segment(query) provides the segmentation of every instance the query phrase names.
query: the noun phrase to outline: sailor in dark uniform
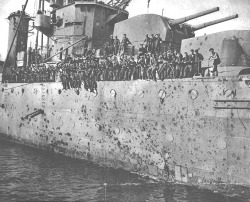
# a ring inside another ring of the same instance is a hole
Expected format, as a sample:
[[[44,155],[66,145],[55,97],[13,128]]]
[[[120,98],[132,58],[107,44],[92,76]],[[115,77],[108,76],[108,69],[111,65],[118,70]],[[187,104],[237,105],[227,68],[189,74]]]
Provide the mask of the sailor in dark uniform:
[[[114,43],[113,42],[114,48],[114,55],[117,55],[119,50],[120,42],[120,40],[116,37],[118,36],[115,36]]]
[[[151,51],[150,48],[150,38],[147,33],[145,40],[144,39],[145,48],[147,51]]]
[[[158,62],[155,55],[153,53],[150,57],[150,65],[147,71],[147,75],[148,79],[154,79],[152,80],[157,81],[156,78],[156,72],[158,68],[157,67]]]
[[[151,34],[150,43],[150,51],[151,53],[155,53],[155,38],[154,34]]]
[[[61,79],[63,87],[63,90],[66,90],[67,89],[67,85],[66,82],[67,84],[66,71],[64,70],[61,75]]]
[[[168,53],[164,52],[162,58],[162,64],[159,64],[159,78],[162,80],[166,79],[167,77],[168,70],[169,66],[167,54]]]
[[[161,52],[161,48],[162,40],[160,36],[160,34],[156,34],[155,41],[155,52],[159,54]]]
[[[190,72],[189,77],[193,77],[195,73],[195,57],[194,50],[192,49],[190,50],[191,54],[189,55],[190,67]]]
[[[127,39],[126,34],[124,34],[124,36],[121,42],[121,53],[124,54],[127,52],[127,48],[130,43],[132,46],[132,44],[128,38]]]
[[[109,54],[114,54],[114,40],[113,35],[111,35],[108,43],[109,47]]]
[[[190,68],[191,70],[190,65],[190,60],[187,52],[184,53],[183,62],[183,71],[181,72],[181,76],[184,78],[188,77],[190,73]]]
[[[137,65],[134,59],[134,57],[131,57],[131,58],[128,65],[128,69],[127,80],[131,80],[132,78],[133,75],[133,80],[135,80],[137,78],[138,74],[137,69]]]
[[[175,62],[175,73],[174,77],[177,78],[181,78],[182,74],[181,73],[183,69],[183,57],[181,53],[177,53],[177,56]]]
[[[139,57],[140,57],[144,55],[147,51],[146,48],[143,47],[143,44],[140,44],[140,47],[138,51],[139,51],[139,55],[138,53]]]
[[[85,57],[88,49],[88,41],[86,40],[84,40],[83,45],[83,54]]]
[[[201,75],[202,74],[201,67],[201,62],[202,62],[204,58],[202,54],[200,54],[198,49],[196,49],[195,52],[195,66],[194,64],[195,68],[195,75]]]

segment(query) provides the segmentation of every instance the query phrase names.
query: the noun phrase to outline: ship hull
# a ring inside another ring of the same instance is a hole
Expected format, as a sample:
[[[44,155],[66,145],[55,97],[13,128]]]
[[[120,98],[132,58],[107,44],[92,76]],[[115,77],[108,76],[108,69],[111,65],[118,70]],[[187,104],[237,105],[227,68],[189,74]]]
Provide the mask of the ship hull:
[[[0,132],[2,137],[6,137],[20,143],[62,154],[70,157],[89,160],[97,164],[118,168],[160,179],[175,181],[203,186],[208,186],[221,184],[250,186],[250,89],[248,77],[238,78],[186,79],[176,79],[157,82],[151,81],[120,81],[98,82],[97,94],[80,88],[79,93],[74,89],[62,90],[62,83],[8,84],[0,84]]]

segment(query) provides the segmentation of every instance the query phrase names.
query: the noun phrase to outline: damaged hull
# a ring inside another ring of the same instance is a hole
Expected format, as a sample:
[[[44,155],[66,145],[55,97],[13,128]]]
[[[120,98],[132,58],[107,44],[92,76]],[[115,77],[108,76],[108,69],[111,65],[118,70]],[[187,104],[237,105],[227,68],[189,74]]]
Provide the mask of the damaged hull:
[[[86,159],[98,164],[118,168],[161,179],[179,181],[190,184],[201,185],[208,185],[219,182],[246,186],[250,186],[250,94],[249,77],[236,78],[191,79],[176,79],[157,82],[151,81],[132,81],[98,82],[97,94],[89,92],[84,89],[79,89],[79,96],[74,89],[62,90],[62,83],[12,84],[0,84],[0,132],[2,137],[7,137],[23,144],[52,151],[75,158]]]

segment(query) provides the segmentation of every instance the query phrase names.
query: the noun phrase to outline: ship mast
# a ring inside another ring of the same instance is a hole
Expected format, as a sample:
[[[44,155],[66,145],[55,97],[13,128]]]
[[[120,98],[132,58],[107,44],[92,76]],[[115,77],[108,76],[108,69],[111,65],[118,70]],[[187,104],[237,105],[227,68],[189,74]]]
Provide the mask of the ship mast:
[[[35,57],[36,65],[38,63],[37,59],[38,51],[38,47],[39,35],[39,31],[37,30],[36,40],[35,47]],[[41,11],[42,4],[42,0],[39,0],[39,4],[38,11]],[[41,41],[42,42],[43,40],[43,35]],[[42,48],[42,43],[41,45]]]
[[[43,40],[44,36],[42,32],[41,35],[42,35],[41,38],[41,55],[43,51]],[[41,0],[41,10],[44,15],[44,0]]]
[[[19,30],[19,28],[21,24],[23,18],[25,14],[25,12],[28,2],[28,0],[26,0],[24,7],[23,5],[21,16],[18,24],[17,27],[16,31],[11,44],[6,57],[3,67],[3,81],[5,81],[5,77],[6,75],[5,76],[6,70],[6,64],[8,60],[9,55],[11,51],[13,45]]]

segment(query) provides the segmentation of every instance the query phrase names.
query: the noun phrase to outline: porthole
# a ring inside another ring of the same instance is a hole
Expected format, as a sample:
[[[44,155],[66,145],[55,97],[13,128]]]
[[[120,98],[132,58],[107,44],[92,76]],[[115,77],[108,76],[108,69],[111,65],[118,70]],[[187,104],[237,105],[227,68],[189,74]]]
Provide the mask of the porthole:
[[[190,98],[193,100],[195,100],[198,96],[198,91],[193,89],[189,91]]]
[[[227,148],[227,144],[224,139],[219,139],[217,143],[217,145],[220,149],[225,150]]]
[[[166,138],[169,142],[173,142],[174,138],[173,135],[167,135]]]

